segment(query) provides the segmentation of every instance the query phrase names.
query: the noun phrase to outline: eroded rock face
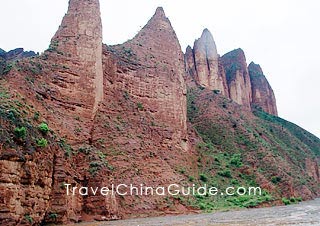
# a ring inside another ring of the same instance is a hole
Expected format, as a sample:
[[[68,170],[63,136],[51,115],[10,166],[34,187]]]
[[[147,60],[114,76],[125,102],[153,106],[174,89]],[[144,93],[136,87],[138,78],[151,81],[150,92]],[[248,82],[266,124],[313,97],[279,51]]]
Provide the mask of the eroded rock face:
[[[144,106],[149,111],[159,120],[163,123],[183,133],[186,133],[186,87],[184,79],[185,72],[183,54],[177,37],[171,25],[162,8],[160,6],[154,15],[139,33],[131,40],[121,45],[112,47],[126,62],[135,65],[125,69],[118,69],[119,78],[116,82],[117,86],[130,94],[139,98]],[[129,62],[127,58],[131,58]]]
[[[198,85],[213,90],[219,90],[223,95],[228,96],[226,81],[223,71],[219,65],[219,56],[217,52],[217,48],[212,35],[208,29],[205,29],[202,34],[200,38],[195,41],[193,49],[190,47],[187,48],[185,56],[186,65],[186,69],[190,76],[192,76]]]
[[[270,114],[277,115],[277,109],[275,96],[273,91],[269,83],[264,75],[260,65],[256,64],[253,62],[251,62],[248,67],[251,82],[252,94],[252,104],[260,107],[266,112]]]
[[[187,139],[186,110],[186,86],[183,78],[185,74],[183,56],[177,37],[171,25],[162,8],[158,8],[155,14],[137,35],[131,40],[123,44],[115,46],[104,46],[103,50],[104,84],[105,95],[94,120],[94,128],[92,132],[92,144],[99,146],[104,145],[99,149],[111,158],[112,166],[116,169],[109,177],[114,184],[122,183],[138,185],[142,183],[152,186],[162,185],[166,186],[171,183],[176,183],[183,178],[175,172],[176,165],[191,164],[192,156]],[[117,215],[122,214],[125,218],[127,213],[150,214],[167,209],[162,198],[157,196],[143,196],[138,199],[131,196],[117,197],[112,201],[94,197],[88,197],[86,208],[89,212],[107,215],[101,211],[100,206],[108,206],[107,214]],[[98,174],[90,180],[90,184],[101,184],[106,177],[102,174]],[[178,210],[175,205],[171,207],[179,212],[187,211],[183,206]],[[122,152],[130,159],[115,157]]]
[[[197,73],[195,66],[195,62],[193,50],[190,45],[186,49],[186,51],[184,57],[186,73],[185,80],[188,87],[191,86],[196,85]]]
[[[253,116],[249,111],[242,111],[240,106],[234,103],[228,104],[224,96],[216,95],[209,89],[221,89],[225,96],[230,95],[224,78],[229,77],[232,97],[241,104],[249,104],[251,90],[243,52],[239,51],[233,56],[226,56],[223,62],[219,60],[212,36],[206,30],[193,51],[189,46],[184,60],[178,39],[162,8],[158,8],[149,22],[133,39],[121,45],[113,46],[101,45],[101,24],[98,0],[70,0],[69,10],[52,41],[51,46],[43,55],[32,60],[21,60],[21,69],[10,71],[3,84],[8,88],[10,94],[23,97],[23,101],[13,101],[14,103],[27,102],[33,106],[19,111],[34,109],[25,119],[34,123],[35,130],[28,135],[35,135],[30,141],[37,139],[42,136],[38,130],[38,123],[43,120],[47,121],[51,130],[46,138],[50,138],[48,147],[33,154],[27,153],[0,145],[0,208],[0,224],[8,225],[27,224],[31,217],[35,224],[76,222],[97,219],[115,219],[123,217],[159,215],[165,213],[187,213],[191,211],[187,205],[172,198],[159,196],[141,196],[95,195],[82,196],[78,194],[67,197],[65,183],[79,188],[83,186],[101,187],[120,184],[134,185],[165,186],[175,183],[191,183],[190,176],[198,177],[200,172],[205,172],[199,167],[200,154],[196,145],[204,142],[191,123],[187,125],[186,83],[196,86],[206,84],[208,89],[199,89],[207,93],[199,102],[195,100],[190,104],[198,104],[192,110],[205,109],[201,114],[195,114],[204,127],[225,125],[225,129],[216,127],[209,131],[222,136],[213,142],[220,149],[226,139],[233,140],[234,136],[225,136],[243,127],[244,134],[255,139],[238,120],[241,114]],[[5,135],[1,134],[4,138],[12,136],[14,127],[8,117]],[[11,109],[0,110],[0,116],[7,116]],[[261,180],[267,189],[271,186],[261,174]],[[310,163],[309,175],[315,175],[315,167]],[[203,162],[213,170],[212,163],[204,157]],[[41,119],[35,119],[35,113],[41,113]],[[200,68],[202,84],[199,79],[197,68]],[[185,75],[185,63],[187,66],[189,76]],[[19,151],[19,158],[11,155]],[[252,165],[256,164],[256,159],[252,157]],[[195,51],[199,59],[196,63]],[[197,83],[189,81],[193,77]],[[233,72],[233,63],[237,66]],[[2,92],[3,96],[7,96],[7,92]],[[4,125],[1,120],[0,130]],[[232,145],[230,152],[235,151]],[[235,118],[230,118],[231,113]]]
[[[251,84],[246,61],[245,55],[242,49],[236,49],[222,56],[221,59],[222,64],[225,70],[227,83],[228,87],[229,93],[230,98],[240,105],[242,105],[248,109],[251,109],[250,105],[252,97]]]
[[[64,99],[71,99],[78,102],[82,109],[86,111],[87,117],[96,111],[99,103],[103,97],[103,82],[102,59],[102,26],[101,22],[99,0],[70,0],[68,12],[64,17],[62,22],[58,30],[52,40],[49,51],[53,51],[63,56],[63,61],[68,67],[76,70],[74,72],[68,71],[64,72],[60,72],[61,76],[66,77],[69,81],[71,80],[73,84],[64,88],[59,89]]]

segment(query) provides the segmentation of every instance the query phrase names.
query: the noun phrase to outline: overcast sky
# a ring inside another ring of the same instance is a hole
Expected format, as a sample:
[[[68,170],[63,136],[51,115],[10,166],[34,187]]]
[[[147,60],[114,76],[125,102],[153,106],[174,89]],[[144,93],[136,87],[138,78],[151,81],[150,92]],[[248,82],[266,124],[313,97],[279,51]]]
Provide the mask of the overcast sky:
[[[118,44],[132,38],[146,23],[153,14],[157,6],[163,6],[179,38],[183,51],[187,45],[193,45],[194,40],[200,36],[203,29],[208,28],[213,34],[220,55],[239,47],[245,51],[248,63],[253,62],[260,64],[275,93],[280,116],[299,125],[320,137],[320,103],[319,99],[320,81],[320,1],[316,0],[222,0],[174,0],[100,0],[104,33],[104,44]],[[0,0],[0,22],[1,28],[0,47],[6,51],[19,47],[40,52],[47,48],[67,9],[68,0]]]

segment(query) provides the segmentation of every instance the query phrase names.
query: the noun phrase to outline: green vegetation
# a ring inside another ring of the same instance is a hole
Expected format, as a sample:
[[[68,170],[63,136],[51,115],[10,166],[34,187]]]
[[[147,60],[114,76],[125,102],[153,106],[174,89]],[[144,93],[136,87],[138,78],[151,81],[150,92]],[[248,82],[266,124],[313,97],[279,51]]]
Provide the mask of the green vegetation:
[[[57,41],[52,41],[51,44],[50,44],[48,49],[47,50],[47,51],[52,52],[56,52],[59,45],[59,42]]]
[[[319,138],[298,126],[277,116],[271,115],[265,112],[260,108],[258,107],[254,107],[254,109],[253,113],[259,118],[265,121],[265,126],[269,127],[269,131],[271,129],[276,129],[272,131],[278,136],[281,136],[282,139],[286,138],[285,137],[281,135],[277,128],[274,127],[279,126],[280,126],[282,130],[285,129],[289,132],[294,139],[296,139],[308,147],[315,155],[320,156],[320,142]],[[284,140],[284,142],[288,143],[289,141],[288,140]]]
[[[240,207],[244,207],[248,208],[249,207],[253,207],[257,206],[262,203],[267,202],[272,200],[271,196],[265,193],[261,196],[254,196],[246,195],[235,197],[231,197],[227,199],[227,200],[236,206]]]
[[[218,171],[218,175],[223,176],[221,177],[232,178],[231,171],[228,169],[224,169],[226,170]]]
[[[40,113],[39,112],[35,112],[33,118],[34,120],[38,121],[40,116]]]
[[[73,150],[71,146],[67,143],[65,139],[60,139],[58,142],[58,143],[61,149],[62,148],[65,152],[65,156],[67,157],[71,157],[71,156],[73,152]]]
[[[196,180],[195,179],[193,176],[189,176],[188,179],[191,183],[192,182]]]
[[[1,74],[1,75],[5,75],[9,73],[13,67],[13,65],[11,64],[6,64]]]
[[[46,135],[49,131],[49,128],[47,124],[43,122],[44,123],[41,123],[38,127],[39,131],[44,134]]]
[[[15,138],[21,139],[25,139],[27,134],[27,129],[24,127],[18,127],[14,129],[14,135],[17,137]]]
[[[33,224],[33,220],[34,221],[32,217],[28,214],[27,213],[24,217],[27,221],[28,223]]]
[[[48,145],[48,141],[44,138],[40,138],[42,139],[38,139],[36,142],[38,147],[44,148]]]
[[[289,199],[284,197],[282,199],[283,204],[286,205],[294,204],[302,201],[302,198],[300,197],[296,197],[298,198],[294,197],[290,197]]]
[[[231,157],[230,164],[236,167],[240,167],[243,166],[241,154],[239,153],[235,154],[234,153]]]
[[[128,91],[125,91],[123,95],[123,97],[127,100],[131,99],[130,98],[130,95]]]
[[[199,179],[203,182],[208,182],[208,177],[204,174],[200,174],[199,177]]]
[[[281,178],[277,176],[273,176],[271,179],[272,183],[277,184],[280,182],[281,182]]]
[[[197,106],[196,105],[195,101],[196,97],[196,91],[194,89],[190,89],[188,93],[187,91],[187,115],[190,122],[193,122],[194,119],[197,115],[199,110]]]
[[[81,147],[81,152],[87,155],[88,159],[91,160],[89,164],[89,173],[93,176],[95,176],[100,170],[104,169],[112,171],[114,169],[109,163],[106,159],[106,154],[96,148],[97,147],[91,146]]]
[[[291,204],[289,199],[285,198],[282,198],[282,200],[283,204],[287,205]]]
[[[58,214],[54,213],[51,213],[48,215],[49,219],[50,219],[54,221],[56,221],[57,217],[58,219]]]
[[[144,111],[144,108],[142,104],[143,103],[138,102],[140,103],[137,103],[137,108],[142,111],[143,109]]]
[[[285,193],[282,185],[289,177],[296,186],[307,185],[310,190],[314,192],[318,191],[319,186],[313,184],[313,179],[305,175],[305,164],[306,158],[313,159],[320,155],[320,140],[316,137],[292,123],[275,116],[266,113],[259,108],[253,107],[254,117],[245,114],[245,112],[238,111],[238,107],[233,102],[214,92],[209,92],[200,88],[190,88],[187,93],[187,116],[196,132],[203,140],[196,145],[199,156],[197,164],[201,173],[192,183],[213,185],[221,188],[229,186],[259,186],[256,178],[258,173],[269,179],[276,188],[269,192],[263,191],[263,196],[254,196],[246,195],[239,197],[195,197],[191,204],[205,211],[216,209],[225,209],[237,207],[253,207],[276,199],[280,201]],[[298,198],[289,198],[282,202],[296,203]],[[281,176],[273,174],[280,169],[282,173]],[[238,65],[234,65],[230,70],[235,70]],[[189,177],[185,179],[190,183]]]

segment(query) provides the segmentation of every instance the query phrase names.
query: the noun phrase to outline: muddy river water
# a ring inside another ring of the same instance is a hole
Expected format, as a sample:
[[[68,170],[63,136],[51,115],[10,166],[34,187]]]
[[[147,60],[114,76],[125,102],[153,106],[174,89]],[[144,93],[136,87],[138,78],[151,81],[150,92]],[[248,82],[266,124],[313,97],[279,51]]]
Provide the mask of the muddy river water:
[[[150,218],[144,218],[106,222],[97,222],[76,224],[79,226],[209,226],[213,225],[222,226],[233,226],[237,225],[241,226],[272,225],[316,225],[320,226],[320,199],[315,199],[317,200],[308,201],[297,204],[286,206],[282,206],[254,209],[249,209],[237,211],[219,212],[207,214],[184,215],[178,216],[170,216]]]

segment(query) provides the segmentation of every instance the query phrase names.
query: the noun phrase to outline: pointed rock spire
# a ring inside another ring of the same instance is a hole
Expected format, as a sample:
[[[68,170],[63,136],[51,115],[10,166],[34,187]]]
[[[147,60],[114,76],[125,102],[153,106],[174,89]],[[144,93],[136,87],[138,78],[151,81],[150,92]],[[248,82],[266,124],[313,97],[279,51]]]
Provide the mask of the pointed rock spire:
[[[154,116],[162,120],[164,124],[173,125],[184,132],[177,137],[185,135],[187,130],[186,119],[186,86],[184,78],[185,74],[184,57],[179,41],[173,28],[169,20],[165,14],[163,8],[159,7],[152,17],[142,29],[138,33],[134,38],[121,45],[114,46],[119,52],[129,48],[133,55],[135,60],[140,62],[144,66],[131,73],[140,78],[136,88],[132,90],[132,94],[141,97],[147,97],[142,100],[145,106],[152,106],[153,109],[157,109]],[[152,82],[149,78],[153,77]],[[145,87],[149,87],[147,91]],[[149,76],[143,76],[147,74]]]
[[[157,49],[160,51],[166,50],[170,50],[170,52],[175,52],[180,54],[178,58],[182,59],[182,53],[180,44],[175,32],[169,20],[166,16],[164,11],[162,7],[158,7],[155,13],[145,26],[141,30],[132,41],[136,41],[145,46],[146,44],[152,50]]]
[[[195,66],[195,62],[193,50],[189,45],[186,49],[185,58],[185,65],[187,73],[193,78],[197,75],[197,74]]]
[[[166,18],[166,17],[163,7],[159,7],[156,9],[155,16]]]
[[[89,110],[91,109],[94,113],[97,109],[98,103],[103,99],[103,81],[102,58],[102,25],[101,21],[99,0],[70,0],[67,14],[64,17],[58,30],[52,39],[49,51],[59,53],[65,57],[70,59],[70,62],[75,62],[75,65],[68,65],[69,69],[76,71],[77,76],[70,74],[70,79],[74,79],[74,85],[71,92],[61,89],[61,93],[65,95],[67,99],[72,99],[79,102]]]
[[[205,58],[210,60],[217,59],[218,57],[218,55],[216,45],[212,35],[210,31],[206,28],[207,29],[204,29],[200,39],[196,40],[194,44],[194,49],[196,53],[197,54],[205,56]]]
[[[194,44],[193,51],[191,48],[187,48],[185,57],[186,63],[186,70],[194,79],[196,83],[202,86],[212,90],[219,90],[223,95],[228,96],[226,81],[223,71],[222,67],[219,66],[219,54],[218,56],[216,45],[212,35],[208,29],[204,29],[200,38],[195,41]]]
[[[253,62],[251,62],[248,67],[248,69],[250,77],[252,90],[252,104],[256,106],[260,107],[266,112],[270,114],[277,115],[277,109],[275,96],[273,91],[268,81],[264,75],[260,65],[256,64]]]
[[[248,67],[249,72],[251,71],[253,76],[263,75],[263,73],[262,69],[259,64],[255,64],[254,62],[251,62]]]

